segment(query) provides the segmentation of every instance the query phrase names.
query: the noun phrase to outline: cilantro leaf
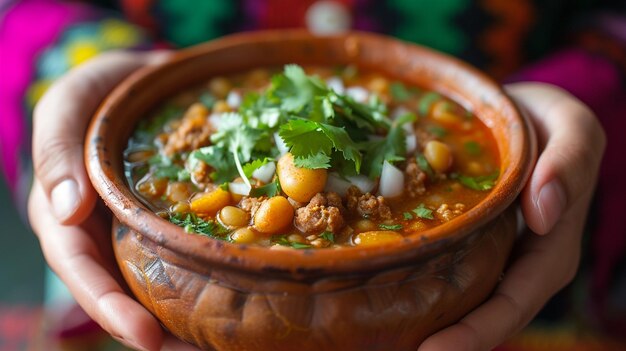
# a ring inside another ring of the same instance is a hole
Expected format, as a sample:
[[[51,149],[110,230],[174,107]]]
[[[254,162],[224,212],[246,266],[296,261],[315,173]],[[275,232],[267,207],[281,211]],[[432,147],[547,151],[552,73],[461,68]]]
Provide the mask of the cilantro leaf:
[[[391,162],[403,160],[406,153],[406,133],[402,125],[415,121],[416,116],[413,114],[405,114],[397,119],[394,123],[388,134],[385,138],[364,143],[364,147],[366,151],[363,163],[365,172],[373,179],[378,177],[382,173],[383,161]]]
[[[418,110],[420,116],[424,116],[428,115],[433,104],[441,98],[441,97],[438,93],[432,92],[428,92],[421,97],[419,101]]]
[[[399,224],[391,225],[383,224],[379,224],[379,228],[386,230],[399,230],[403,228],[403,226]]]
[[[417,217],[425,219],[434,219],[433,212],[432,210],[428,208],[422,203],[419,206],[412,210],[412,211]]]
[[[319,235],[319,237],[332,243],[336,242],[335,241],[335,238],[333,233],[328,231],[326,231]]]
[[[253,172],[259,168],[270,162],[274,161],[273,159],[268,157],[263,157],[265,158],[260,158],[248,163],[244,164],[242,167],[245,175],[249,178],[251,177]]]
[[[448,134],[448,131],[444,128],[440,126],[430,126],[428,129],[429,132],[439,138],[443,138],[444,137]]]
[[[267,184],[260,187],[253,187],[250,192],[249,197],[259,197],[263,196],[272,197],[279,195],[281,191],[280,184],[277,177],[273,182]]]
[[[410,212],[404,212],[403,215],[404,220],[411,220],[413,217]]]
[[[416,157],[416,161],[418,166],[422,171],[426,173],[429,179],[434,179],[434,172],[427,160],[423,154],[418,154]]]
[[[279,134],[295,158],[308,159],[307,161],[300,160],[301,164],[311,164],[316,166],[316,168],[325,168],[330,166],[330,161],[333,149],[340,151],[343,158],[354,162],[356,171],[359,172],[361,163],[361,154],[356,143],[350,137],[343,128],[337,127],[327,124],[301,119],[293,119],[280,127]],[[316,155],[321,154],[325,154],[326,158]],[[329,160],[326,164],[322,163],[325,159]]]
[[[228,236],[229,230],[214,221],[208,221],[203,219],[192,213],[185,214],[177,213],[169,213],[169,220],[170,222],[184,228],[186,232],[204,235],[218,240],[231,241],[230,237]]]
[[[397,101],[405,101],[409,99],[411,95],[410,93],[402,82],[393,82],[389,87],[391,96]]]
[[[230,161],[230,153],[224,148],[213,145],[201,148],[191,153],[187,164],[192,164],[198,160],[202,161],[211,166],[214,171],[210,175],[211,179],[216,183],[223,183],[232,181],[237,175],[237,169],[234,163]]]
[[[287,239],[287,235],[273,235],[269,241],[273,244],[278,244],[278,245],[291,247],[295,249],[305,249],[312,248],[312,246],[308,244],[305,244],[296,242],[292,242]]]
[[[481,154],[481,147],[479,143],[475,141],[469,141],[464,143],[464,147],[466,152],[470,155],[475,156],[477,156]]]
[[[306,156],[307,157],[298,157],[294,158],[294,163],[297,167],[311,169],[326,169],[330,167],[331,158],[325,154],[319,152],[318,154]]]
[[[482,191],[486,191],[491,189],[494,187],[496,179],[497,179],[499,175],[498,171],[490,175],[471,177],[458,174],[452,174],[451,177],[452,179],[456,179],[463,185],[468,188],[475,190]]]

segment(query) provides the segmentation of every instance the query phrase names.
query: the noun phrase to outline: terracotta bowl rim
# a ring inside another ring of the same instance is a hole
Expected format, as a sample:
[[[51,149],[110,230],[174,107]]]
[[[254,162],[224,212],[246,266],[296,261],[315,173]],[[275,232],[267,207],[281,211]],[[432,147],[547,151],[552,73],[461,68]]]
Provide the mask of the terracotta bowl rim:
[[[112,91],[97,110],[88,129],[85,141],[85,159],[87,170],[93,185],[106,204],[120,221],[134,231],[166,248],[197,261],[233,269],[277,275],[297,276],[303,278],[328,274],[351,274],[374,271],[403,264],[408,260],[430,257],[449,248],[467,237],[478,228],[492,220],[513,203],[529,176],[536,157],[536,141],[532,125],[499,84],[477,69],[462,61],[431,49],[378,34],[359,32],[348,32],[344,34],[319,37],[302,30],[274,30],[234,34],[189,48],[178,51],[171,60],[159,65],[143,68],[129,76]],[[105,145],[100,144],[112,111],[129,98],[128,91],[142,81],[158,75],[162,70],[170,69],[203,55],[259,42],[272,42],[282,38],[309,40],[352,40],[356,42],[371,40],[385,41],[390,45],[398,44],[411,46],[422,55],[431,55],[444,62],[468,73],[479,81],[483,87],[502,96],[502,102],[520,123],[518,142],[522,143],[511,157],[510,166],[502,172],[496,186],[486,198],[473,208],[455,219],[416,235],[407,236],[403,240],[377,247],[348,247],[340,249],[276,250],[250,245],[229,243],[186,233],[183,229],[155,215],[129,192],[125,180],[111,170]],[[424,240],[425,236],[433,239]]]

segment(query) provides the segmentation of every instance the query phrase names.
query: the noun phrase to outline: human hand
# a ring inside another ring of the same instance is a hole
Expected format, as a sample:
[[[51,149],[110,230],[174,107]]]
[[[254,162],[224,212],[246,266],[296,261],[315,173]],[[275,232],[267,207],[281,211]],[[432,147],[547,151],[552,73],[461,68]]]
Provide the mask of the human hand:
[[[528,324],[550,298],[569,283],[574,277],[578,267],[583,229],[596,182],[600,164],[606,143],[605,134],[592,112],[583,104],[568,93],[554,86],[535,83],[510,84],[506,90],[529,115],[538,135],[539,157],[530,179],[521,195],[521,205],[525,220],[532,233],[526,233],[516,244],[515,256],[491,298],[464,317],[461,321],[433,335],[423,342],[418,351],[454,350],[459,351],[491,350],[518,332]]]
[[[82,308],[113,337],[130,347],[142,350],[172,349],[177,350],[198,350],[193,347],[165,334],[157,320],[142,306],[126,293],[121,284],[121,277],[114,261],[110,240],[110,216],[101,204],[96,205],[97,196],[88,179],[83,160],[83,143],[85,130],[90,117],[108,92],[125,77],[140,67],[162,61],[168,54],[163,52],[141,53],[129,53],[117,52],[102,55],[73,70],[57,81],[49,90],[35,108],[33,134],[33,157],[35,168],[35,179],[29,200],[29,218],[33,229],[39,240],[47,262],[65,283]]]

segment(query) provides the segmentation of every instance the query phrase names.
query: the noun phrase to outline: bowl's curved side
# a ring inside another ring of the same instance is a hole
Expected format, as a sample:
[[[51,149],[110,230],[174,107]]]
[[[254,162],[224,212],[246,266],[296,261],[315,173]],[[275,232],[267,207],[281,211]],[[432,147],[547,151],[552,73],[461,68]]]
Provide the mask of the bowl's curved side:
[[[113,247],[122,273],[133,293],[173,334],[206,350],[292,350],[296,344],[299,350],[413,350],[429,335],[457,321],[488,297],[500,277],[513,244],[516,230],[516,210],[512,207],[473,233],[446,253],[426,260],[417,257],[407,266],[352,276],[332,276],[304,282],[250,276],[240,271],[183,259],[177,254],[116,221],[113,228]]]
[[[201,45],[181,52],[170,62],[138,72],[122,83],[104,102],[91,123],[85,145],[85,158],[89,175],[96,189],[119,220],[127,226],[186,258],[208,265],[217,265],[270,276],[290,277],[295,280],[315,279],[324,275],[364,273],[405,264],[417,256],[433,257],[455,245],[470,233],[502,213],[514,200],[528,177],[534,156],[534,146],[530,125],[499,86],[476,70],[457,60],[421,47],[373,34],[356,33],[327,37],[315,37],[300,30],[264,33],[247,33]],[[253,67],[294,63],[306,64],[353,64],[383,72],[393,78],[434,89],[449,95],[473,112],[493,130],[501,156],[501,176],[494,190],[479,205],[453,220],[418,235],[409,236],[400,242],[369,248],[345,248],[341,250],[284,250],[271,252],[264,248],[231,244],[190,235],[146,209],[131,193],[124,180],[122,152],[135,124],[158,102],[178,91],[216,75],[232,73]]]

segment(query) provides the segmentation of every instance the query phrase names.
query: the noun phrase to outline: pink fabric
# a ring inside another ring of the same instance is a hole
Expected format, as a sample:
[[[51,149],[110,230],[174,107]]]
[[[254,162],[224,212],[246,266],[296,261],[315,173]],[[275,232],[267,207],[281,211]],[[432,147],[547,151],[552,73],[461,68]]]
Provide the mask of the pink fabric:
[[[17,184],[19,168],[19,155],[28,139],[27,134],[24,101],[24,95],[33,78],[37,56],[42,50],[55,41],[66,26],[82,18],[86,18],[90,12],[87,7],[73,3],[64,3],[52,0],[23,0],[16,3],[0,20],[0,53],[11,52],[11,55],[0,55],[0,126],[0,162],[9,186],[14,189]]]

